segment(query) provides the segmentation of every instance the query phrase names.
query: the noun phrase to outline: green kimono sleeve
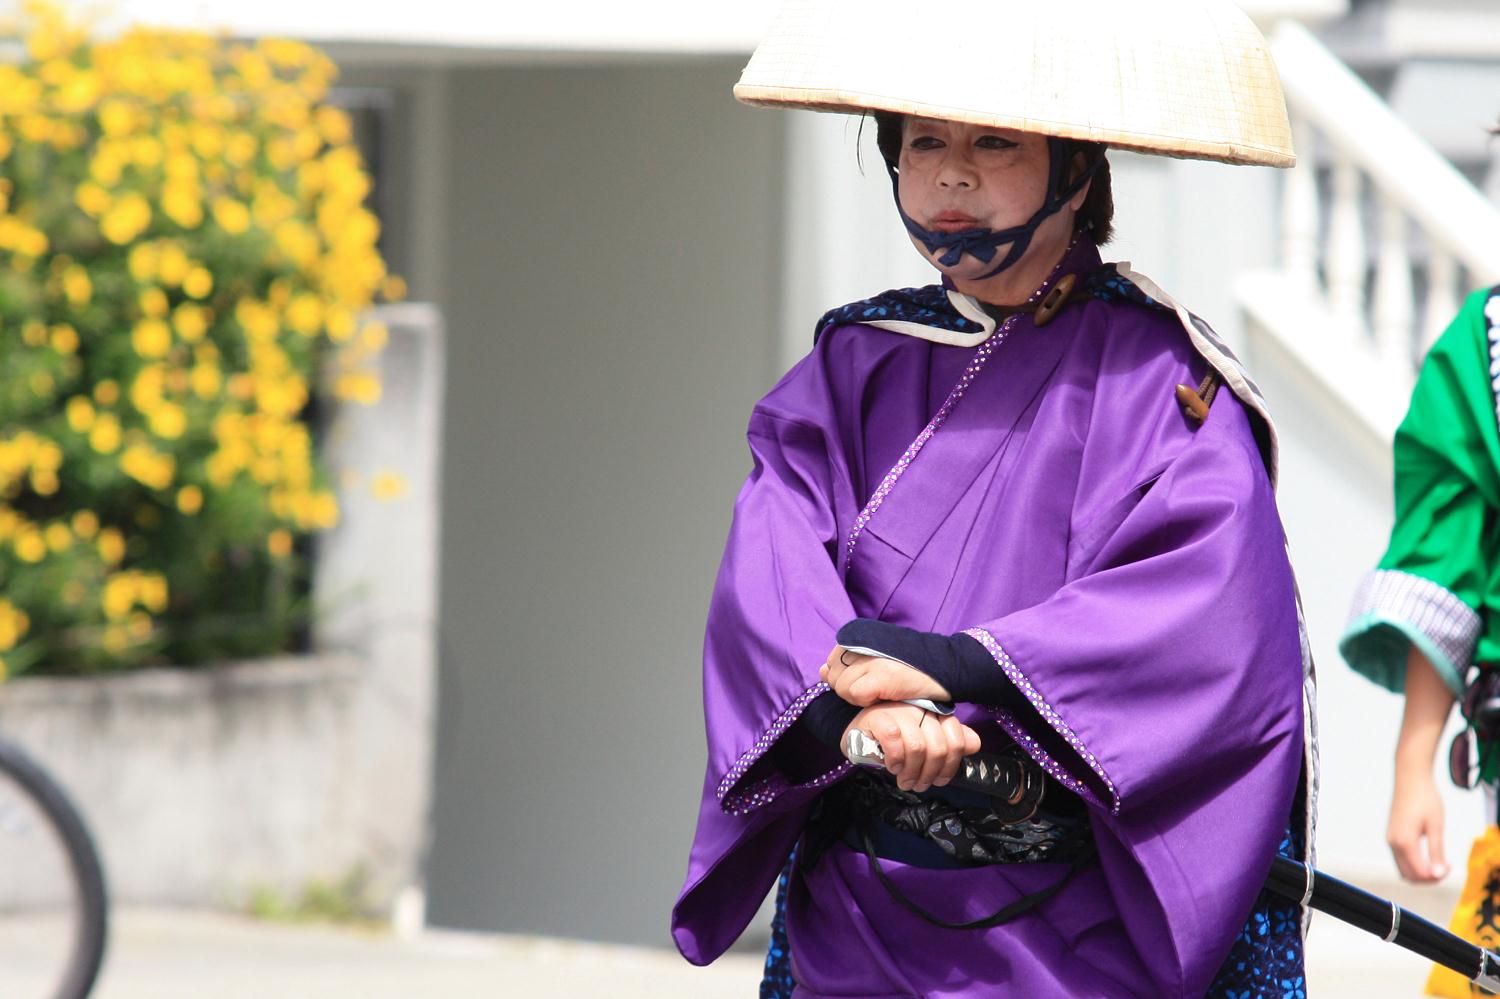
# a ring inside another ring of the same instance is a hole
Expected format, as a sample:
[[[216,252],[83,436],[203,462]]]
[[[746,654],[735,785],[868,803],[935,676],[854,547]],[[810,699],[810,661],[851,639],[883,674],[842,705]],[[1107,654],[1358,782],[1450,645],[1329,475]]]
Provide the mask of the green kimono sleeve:
[[[1362,581],[1339,649],[1355,670],[1393,691],[1403,689],[1408,648],[1413,644],[1429,659],[1456,696],[1462,693],[1465,676],[1473,662],[1500,660],[1500,638],[1494,626],[1500,622],[1500,548],[1500,437],[1491,371],[1492,357],[1500,370],[1500,294],[1480,292],[1470,296],[1461,311],[1429,353],[1414,390],[1409,411],[1397,431],[1394,448],[1396,518],[1389,546],[1377,569]]]

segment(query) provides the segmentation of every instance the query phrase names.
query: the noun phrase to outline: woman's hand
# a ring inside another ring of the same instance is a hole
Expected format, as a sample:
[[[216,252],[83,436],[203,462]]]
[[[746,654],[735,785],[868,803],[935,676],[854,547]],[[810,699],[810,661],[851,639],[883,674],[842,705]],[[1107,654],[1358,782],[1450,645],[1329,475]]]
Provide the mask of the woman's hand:
[[[1403,721],[1397,745],[1394,790],[1386,838],[1402,878],[1414,883],[1432,883],[1448,874],[1443,842],[1444,809],[1433,775],[1433,764],[1441,734],[1455,697],[1424,655],[1413,645],[1408,654]]]
[[[980,739],[976,732],[952,716],[941,716],[904,703],[882,703],[862,709],[845,731],[861,729],[879,741],[885,758],[885,768],[891,773],[902,790],[924,791],[933,786],[944,786],[954,777],[962,758],[980,750]]]
[[[920,670],[890,659],[859,654],[836,645],[819,671],[820,677],[844,700],[857,706],[866,707],[885,701],[902,701],[910,699],[925,698],[937,701],[950,701],[952,696],[945,688]]]
[[[1402,878],[1413,883],[1433,883],[1445,877],[1448,872],[1444,851],[1444,806],[1430,768],[1424,772],[1398,773],[1387,830],[1387,840]]]

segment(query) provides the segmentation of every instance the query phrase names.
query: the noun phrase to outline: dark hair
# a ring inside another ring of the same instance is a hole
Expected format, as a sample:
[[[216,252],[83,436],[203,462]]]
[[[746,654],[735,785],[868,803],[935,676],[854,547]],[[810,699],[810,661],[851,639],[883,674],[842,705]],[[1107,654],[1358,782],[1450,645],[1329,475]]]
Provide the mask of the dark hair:
[[[1087,158],[1099,157],[1101,163],[1091,182],[1088,195],[1074,218],[1077,231],[1086,232],[1094,244],[1101,246],[1109,242],[1113,235],[1113,221],[1114,207],[1110,169],[1105,144],[1080,140],[1066,140],[1064,153],[1070,157],[1080,152]],[[872,114],[877,125],[876,141],[878,150],[885,161],[893,166],[898,162],[902,141],[904,116],[895,112],[877,111]]]

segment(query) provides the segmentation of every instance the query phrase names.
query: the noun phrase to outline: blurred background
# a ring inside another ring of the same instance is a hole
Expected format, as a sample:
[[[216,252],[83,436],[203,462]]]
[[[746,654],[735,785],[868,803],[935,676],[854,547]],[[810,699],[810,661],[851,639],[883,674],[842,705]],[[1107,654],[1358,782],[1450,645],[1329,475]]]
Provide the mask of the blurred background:
[[[0,735],[26,748],[73,796],[98,841],[118,909],[100,995],[750,995],[765,921],[719,966],[699,972],[668,951],[667,916],[683,875],[704,768],[698,656],[710,584],[747,459],[741,435],[750,406],[804,350],[823,310],[892,287],[933,281],[896,221],[872,132],[844,117],[743,108],[729,90],[775,8],[766,3],[385,4],[124,0],[114,3],[0,4],[0,195],[0,660]],[[1500,281],[1500,146],[1486,131],[1500,116],[1500,9],[1490,0],[1243,0],[1271,41],[1291,108],[1300,165],[1285,173],[1113,153],[1118,234],[1105,259],[1128,260],[1217,327],[1258,377],[1282,426],[1282,506],[1320,668],[1323,765],[1319,866],[1446,921],[1459,884],[1415,892],[1398,886],[1383,840],[1400,701],[1349,672],[1333,648],[1357,580],[1383,552],[1391,515],[1390,442],[1422,355],[1470,290]],[[1312,937],[1313,992],[1416,995],[1422,962],[1320,920]],[[1478,800],[1450,789],[1447,853],[1459,871],[1483,818]]]

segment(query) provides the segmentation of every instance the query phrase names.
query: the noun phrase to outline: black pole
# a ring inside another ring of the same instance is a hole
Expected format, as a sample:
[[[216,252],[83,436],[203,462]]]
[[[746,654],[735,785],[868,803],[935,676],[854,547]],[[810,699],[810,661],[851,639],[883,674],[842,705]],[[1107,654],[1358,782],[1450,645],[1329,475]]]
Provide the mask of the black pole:
[[[1311,907],[1419,955],[1461,975],[1487,992],[1500,994],[1500,955],[1468,942],[1416,914],[1340,880],[1292,860],[1276,857],[1265,884],[1267,889],[1280,896]],[[966,757],[950,785],[1003,797],[1015,787],[1016,778],[1003,758],[981,753]],[[863,731],[855,730],[844,747],[845,756],[858,765],[883,767],[883,755],[877,741]]]
[[[1300,902],[1415,953],[1457,973],[1479,986],[1492,992],[1500,992],[1500,956],[1466,941],[1418,915],[1333,877],[1286,858],[1277,857],[1266,882],[1267,889],[1282,897]]]

